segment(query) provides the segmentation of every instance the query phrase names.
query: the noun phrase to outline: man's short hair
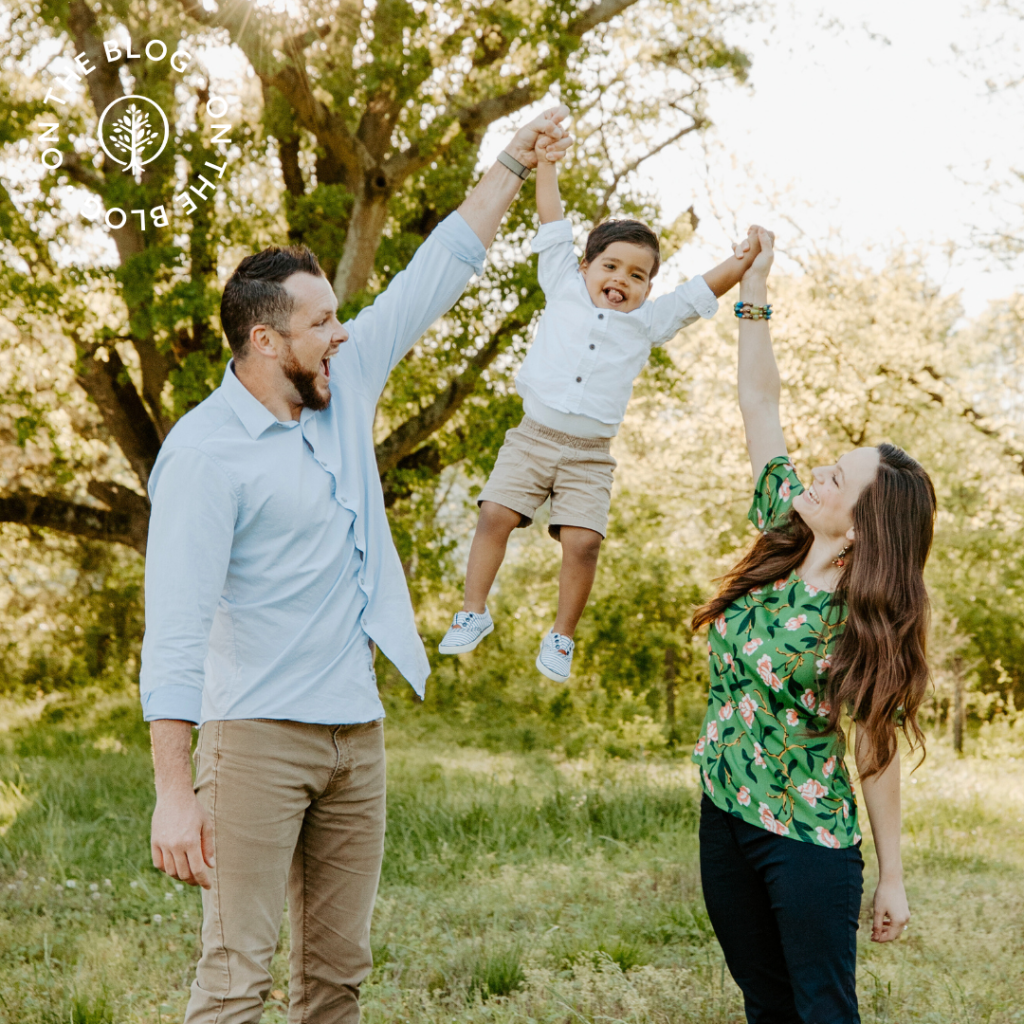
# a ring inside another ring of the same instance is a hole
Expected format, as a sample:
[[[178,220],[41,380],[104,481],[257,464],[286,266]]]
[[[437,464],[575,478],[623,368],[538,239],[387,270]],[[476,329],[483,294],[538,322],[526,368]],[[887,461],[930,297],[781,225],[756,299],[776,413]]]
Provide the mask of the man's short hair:
[[[650,275],[652,279],[658,272],[660,265],[660,248],[658,236],[649,226],[637,220],[627,219],[604,220],[592,230],[587,239],[584,260],[589,266],[614,242],[622,241],[650,249],[654,258],[653,266]]]
[[[242,358],[247,354],[250,332],[255,325],[263,324],[282,334],[287,333],[294,304],[293,298],[282,283],[297,271],[321,277],[323,273],[316,256],[304,245],[284,247],[272,246],[243,259],[225,285],[220,308],[221,324],[235,358]]]

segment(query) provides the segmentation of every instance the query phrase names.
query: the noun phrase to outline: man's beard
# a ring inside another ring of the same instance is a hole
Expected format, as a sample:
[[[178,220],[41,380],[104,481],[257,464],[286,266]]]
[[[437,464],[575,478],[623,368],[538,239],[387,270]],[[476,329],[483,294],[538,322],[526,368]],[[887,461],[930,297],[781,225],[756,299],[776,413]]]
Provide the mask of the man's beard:
[[[299,395],[303,406],[314,411],[322,411],[330,405],[331,395],[329,388],[326,396],[317,388],[318,370],[308,370],[299,363],[290,345],[289,345],[286,358],[281,364],[282,371],[288,380],[292,383]]]

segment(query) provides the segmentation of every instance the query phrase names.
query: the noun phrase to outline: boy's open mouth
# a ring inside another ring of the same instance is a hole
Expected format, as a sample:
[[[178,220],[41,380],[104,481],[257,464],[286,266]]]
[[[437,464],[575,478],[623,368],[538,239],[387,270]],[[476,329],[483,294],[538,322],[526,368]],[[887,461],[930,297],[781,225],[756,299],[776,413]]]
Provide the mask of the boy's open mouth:
[[[613,304],[620,304],[624,302],[626,297],[622,291],[614,287],[608,287],[603,289],[603,293],[608,301]]]

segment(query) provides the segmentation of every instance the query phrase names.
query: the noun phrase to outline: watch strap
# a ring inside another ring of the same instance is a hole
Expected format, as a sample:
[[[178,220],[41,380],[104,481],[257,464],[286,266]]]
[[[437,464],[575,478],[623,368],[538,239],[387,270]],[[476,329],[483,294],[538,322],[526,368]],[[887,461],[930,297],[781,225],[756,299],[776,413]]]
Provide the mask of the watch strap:
[[[530,172],[530,168],[528,168],[505,151],[500,151],[497,157],[498,162],[504,166],[514,174],[523,180],[528,179]]]

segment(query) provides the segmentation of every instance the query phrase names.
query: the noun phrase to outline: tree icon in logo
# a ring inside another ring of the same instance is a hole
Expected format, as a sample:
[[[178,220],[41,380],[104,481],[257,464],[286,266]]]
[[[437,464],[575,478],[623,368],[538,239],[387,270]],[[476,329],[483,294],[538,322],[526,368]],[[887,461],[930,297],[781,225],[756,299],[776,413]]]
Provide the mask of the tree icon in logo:
[[[108,105],[101,115],[97,129],[98,138],[101,146],[108,157],[124,167],[124,172],[133,174],[137,182],[141,179],[142,168],[157,158],[165,147],[169,138],[169,126],[167,118],[160,106],[146,96],[130,95],[119,98]]]

